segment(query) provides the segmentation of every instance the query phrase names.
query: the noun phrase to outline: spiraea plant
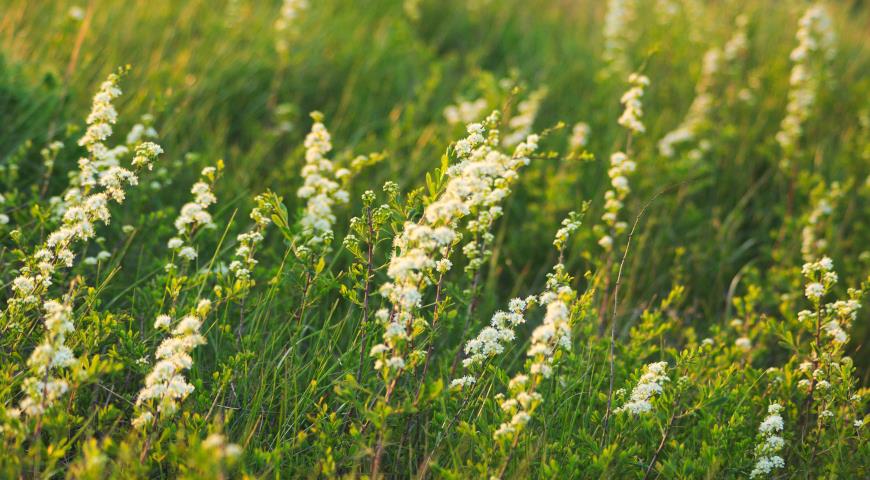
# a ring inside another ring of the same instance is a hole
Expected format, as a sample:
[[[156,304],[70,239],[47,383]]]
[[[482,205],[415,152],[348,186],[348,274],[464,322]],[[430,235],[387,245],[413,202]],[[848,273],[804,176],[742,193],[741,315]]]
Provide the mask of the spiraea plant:
[[[0,479],[216,478],[505,479],[546,478],[870,478],[867,291],[870,285],[870,53],[865,47],[870,9],[860,2],[783,2],[448,0],[141,2],[7,0],[0,22]]]

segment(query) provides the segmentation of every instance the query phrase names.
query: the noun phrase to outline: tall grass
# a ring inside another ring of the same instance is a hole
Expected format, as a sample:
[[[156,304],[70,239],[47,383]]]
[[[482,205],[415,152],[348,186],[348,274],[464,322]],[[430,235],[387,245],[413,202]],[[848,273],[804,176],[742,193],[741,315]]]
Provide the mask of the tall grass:
[[[4,288],[0,338],[0,476],[15,478],[191,477],[590,478],[867,477],[870,452],[866,439],[867,309],[860,307],[870,279],[870,56],[865,49],[870,11],[862,2],[632,0],[603,2],[525,1],[340,1],[40,2],[8,0],[0,20],[0,275]]]

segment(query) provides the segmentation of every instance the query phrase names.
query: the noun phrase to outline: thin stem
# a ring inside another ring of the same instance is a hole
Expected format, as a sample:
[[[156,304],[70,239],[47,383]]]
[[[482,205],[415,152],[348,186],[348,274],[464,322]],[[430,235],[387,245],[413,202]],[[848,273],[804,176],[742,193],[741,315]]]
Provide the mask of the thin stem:
[[[431,361],[434,344],[434,337],[429,342],[427,349],[426,356],[423,368],[419,378],[419,382],[415,393],[414,406],[418,404],[423,385],[425,381],[426,374]],[[441,272],[437,283],[433,317],[433,321],[431,327],[431,331],[434,332],[438,322],[440,314],[441,293],[442,293],[444,274]]]
[[[378,439],[376,443],[375,456],[372,464],[371,479],[376,480],[378,476],[379,469],[384,449],[384,438],[386,430],[386,424],[378,434]],[[393,392],[397,383],[398,377],[397,377],[388,385],[384,400],[385,406],[388,406]]]
[[[644,476],[644,480],[648,480],[650,477],[653,471],[658,458],[664,447],[669,436],[671,430],[677,418],[677,409],[675,409],[670,418],[667,427],[663,433],[662,438],[658,447],[650,461]],[[675,402],[679,403],[679,394]]]
[[[479,294],[478,290],[481,277],[481,269],[478,268],[473,279],[471,287],[471,292],[472,296],[466,310],[466,316],[462,331],[463,339],[469,325],[471,317],[476,311],[479,301]],[[450,377],[454,376],[457,367],[463,351],[461,343],[460,347],[454,356],[450,370]]]
[[[367,344],[367,331],[369,320],[369,303],[371,276],[373,264],[374,238],[371,207],[367,207],[366,212],[368,232],[366,274],[365,272],[363,303],[363,318],[361,324],[362,329],[360,350],[359,361],[356,378],[357,382],[361,381],[365,357],[365,352]]]
[[[312,275],[310,269],[306,269],[306,281],[304,289],[303,294],[301,305],[296,315],[296,322],[300,324],[304,315],[307,303],[307,299],[309,291],[312,281]]]
[[[621,284],[623,270],[630,248],[632,239],[640,220],[649,206],[663,193],[677,185],[672,185],[662,189],[657,192],[645,203],[636,217],[628,236],[626,246],[620,263],[614,288],[613,302],[613,306],[611,314],[611,322],[609,352],[609,383],[606,412],[604,419],[604,435],[603,440],[609,438],[608,426],[610,417],[612,414],[612,401],[614,382],[614,353],[616,322],[616,315],[618,304],[618,298],[619,288]]]
[[[814,335],[814,346],[812,364],[811,381],[807,398],[804,404],[804,417],[802,422],[801,437],[802,442],[806,436],[811,413],[810,412],[814,399],[814,392],[816,384],[816,378],[814,374],[819,365],[819,352],[821,348],[821,300],[816,302],[816,327]]]

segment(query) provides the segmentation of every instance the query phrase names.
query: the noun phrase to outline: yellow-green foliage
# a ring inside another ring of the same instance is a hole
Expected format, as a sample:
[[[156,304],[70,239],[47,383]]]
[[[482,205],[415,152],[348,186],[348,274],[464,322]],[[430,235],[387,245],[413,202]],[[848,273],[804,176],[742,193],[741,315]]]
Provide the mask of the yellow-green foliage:
[[[863,306],[870,283],[870,9],[862,2],[643,0],[326,0],[58,1],[4,0],[0,27],[0,478],[869,478],[867,308]]]

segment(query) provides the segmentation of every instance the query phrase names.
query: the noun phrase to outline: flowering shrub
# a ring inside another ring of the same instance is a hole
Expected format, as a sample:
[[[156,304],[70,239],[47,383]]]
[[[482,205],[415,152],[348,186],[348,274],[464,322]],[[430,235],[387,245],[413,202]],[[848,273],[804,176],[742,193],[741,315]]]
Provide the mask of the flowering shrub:
[[[863,5],[615,0],[599,3],[504,0],[131,2],[34,3],[11,0],[0,23],[0,306],[0,478],[869,478],[867,398],[870,213],[870,58],[863,44],[869,10]]]

